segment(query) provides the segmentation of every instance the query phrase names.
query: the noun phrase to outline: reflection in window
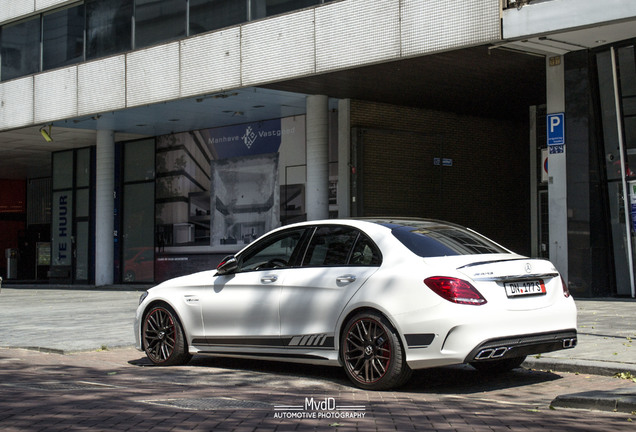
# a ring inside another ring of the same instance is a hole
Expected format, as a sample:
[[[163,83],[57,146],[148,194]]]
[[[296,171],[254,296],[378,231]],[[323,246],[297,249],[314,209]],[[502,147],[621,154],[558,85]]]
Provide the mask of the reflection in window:
[[[241,23],[247,20],[247,1],[225,0],[190,0],[190,4],[189,17],[190,21],[189,26],[189,34],[193,35]]]
[[[39,72],[40,58],[40,18],[38,17],[14,24],[7,25],[2,27],[0,35],[0,56],[1,60],[0,71],[0,79],[4,81],[18,77],[34,73]]]
[[[303,263],[304,266],[318,266],[341,265],[347,265],[349,258],[349,254],[354,243],[358,236],[358,231],[353,228],[347,227],[331,227],[327,226],[318,228],[313,236],[306,253]]]
[[[136,141],[129,142],[125,144],[124,151],[125,164],[124,169],[124,181],[127,182],[153,180],[155,176],[155,147],[153,138],[148,140]]]
[[[86,59],[92,59],[131,50],[132,44],[131,18],[133,14],[133,0],[85,0],[86,14],[86,35],[87,39],[86,48]]]
[[[186,36],[186,6],[187,4],[185,0],[135,0],[135,48],[138,48],[172,40],[177,38]]]
[[[72,64],[77,63],[83,60],[84,52],[84,4],[79,6],[68,8],[52,13],[43,15],[43,70],[46,70]]]
[[[258,247],[250,249],[240,257],[240,271],[245,271],[267,269],[285,267],[293,264],[294,259],[293,254],[302,236],[304,229],[297,229],[299,230],[288,231],[278,235],[272,236],[269,240],[264,243],[259,243]]]
[[[319,0],[251,0],[251,19],[256,19],[279,14],[316,5],[322,2]]]

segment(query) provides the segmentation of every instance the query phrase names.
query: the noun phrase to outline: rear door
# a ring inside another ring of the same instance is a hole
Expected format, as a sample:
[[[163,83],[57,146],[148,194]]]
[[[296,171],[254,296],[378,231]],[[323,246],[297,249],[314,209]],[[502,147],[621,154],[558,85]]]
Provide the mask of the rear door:
[[[301,267],[287,270],[281,293],[280,308],[281,336],[284,344],[292,348],[303,348],[314,347],[320,349],[334,348],[334,329],[341,312],[354,294],[379,267],[382,260],[379,249],[366,235],[357,229],[349,226],[330,225],[317,227],[307,247]]]

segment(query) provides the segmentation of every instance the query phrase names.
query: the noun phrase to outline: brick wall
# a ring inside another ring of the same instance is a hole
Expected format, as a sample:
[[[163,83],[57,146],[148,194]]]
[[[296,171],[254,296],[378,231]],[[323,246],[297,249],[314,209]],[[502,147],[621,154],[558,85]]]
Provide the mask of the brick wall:
[[[461,115],[451,113],[359,101],[352,101],[351,124],[358,135],[359,163],[361,211],[363,216],[406,216],[436,218],[455,222],[472,228],[516,251],[525,254],[530,253],[529,151],[527,123],[516,120],[495,119]],[[443,166],[443,158],[453,166]],[[440,158],[440,165],[434,165],[435,158]]]

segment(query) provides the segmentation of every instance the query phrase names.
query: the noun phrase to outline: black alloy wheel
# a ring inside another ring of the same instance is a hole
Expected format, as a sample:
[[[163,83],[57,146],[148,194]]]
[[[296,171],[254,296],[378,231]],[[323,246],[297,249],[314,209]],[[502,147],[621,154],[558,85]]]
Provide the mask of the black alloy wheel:
[[[154,306],[146,315],[143,322],[142,334],[144,351],[151,362],[157,365],[177,365],[187,363],[191,357],[187,350],[183,331],[180,323],[176,315],[170,308],[162,306]]]
[[[386,318],[374,312],[366,312],[354,316],[346,326],[342,341],[342,352],[345,370],[350,379],[359,387],[371,390],[384,390],[400,386],[407,381],[411,374],[411,370],[406,363],[402,345],[398,335]]]

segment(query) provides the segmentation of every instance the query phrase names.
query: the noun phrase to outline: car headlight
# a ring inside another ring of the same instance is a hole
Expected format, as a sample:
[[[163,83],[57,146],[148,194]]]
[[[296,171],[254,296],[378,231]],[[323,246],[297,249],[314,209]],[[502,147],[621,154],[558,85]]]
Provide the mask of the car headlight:
[[[148,290],[147,292],[146,290],[140,297],[139,301],[139,305],[146,299],[149,294]]]

